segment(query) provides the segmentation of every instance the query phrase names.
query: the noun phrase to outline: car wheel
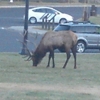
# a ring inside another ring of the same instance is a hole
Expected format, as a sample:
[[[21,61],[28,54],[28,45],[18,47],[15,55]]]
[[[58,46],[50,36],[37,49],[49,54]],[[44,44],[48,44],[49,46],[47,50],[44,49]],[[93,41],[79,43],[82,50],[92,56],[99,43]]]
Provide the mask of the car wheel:
[[[37,21],[35,17],[31,17],[29,20],[29,23],[32,24],[36,23]]]
[[[82,41],[79,41],[77,44],[76,49],[77,47],[77,52],[79,53],[83,53],[84,52],[86,48],[86,44]]]
[[[68,21],[64,18],[63,18],[61,19],[60,19],[59,23],[64,23]]]

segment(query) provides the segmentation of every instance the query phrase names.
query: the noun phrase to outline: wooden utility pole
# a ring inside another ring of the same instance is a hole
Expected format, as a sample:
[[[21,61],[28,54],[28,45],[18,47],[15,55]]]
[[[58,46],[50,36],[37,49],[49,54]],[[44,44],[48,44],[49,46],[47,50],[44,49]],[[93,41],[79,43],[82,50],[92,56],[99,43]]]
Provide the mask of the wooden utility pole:
[[[88,13],[88,7],[87,3],[88,5],[88,0],[85,0],[84,5],[83,13],[83,17],[82,20],[84,21],[88,21],[89,18]]]

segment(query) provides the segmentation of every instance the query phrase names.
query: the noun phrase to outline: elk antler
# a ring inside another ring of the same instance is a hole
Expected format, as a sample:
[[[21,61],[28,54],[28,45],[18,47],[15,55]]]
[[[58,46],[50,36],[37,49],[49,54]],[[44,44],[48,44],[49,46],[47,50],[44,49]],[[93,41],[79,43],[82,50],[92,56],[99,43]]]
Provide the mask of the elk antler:
[[[17,41],[21,43],[25,46],[28,53],[28,55],[24,56],[24,58],[28,57],[27,60],[24,61],[30,61],[33,55],[33,52],[30,52],[25,43],[21,41],[18,39],[16,39]]]
[[[16,39],[16,40],[24,45],[26,50],[28,54],[25,56],[24,57],[24,58],[28,57],[27,60],[24,61],[30,61],[31,60],[33,55],[34,55],[34,52],[30,52],[29,49],[28,49],[26,44],[18,39]],[[34,39],[35,40],[36,40],[38,36],[38,32],[34,33],[32,33],[30,34]],[[24,40],[26,41],[33,44],[35,47],[36,49],[37,46],[35,42],[32,42],[28,40]],[[25,34],[20,33],[20,34],[22,37],[23,39],[26,34],[26,31],[24,29],[25,33]],[[34,36],[33,34],[34,34],[36,35]]]

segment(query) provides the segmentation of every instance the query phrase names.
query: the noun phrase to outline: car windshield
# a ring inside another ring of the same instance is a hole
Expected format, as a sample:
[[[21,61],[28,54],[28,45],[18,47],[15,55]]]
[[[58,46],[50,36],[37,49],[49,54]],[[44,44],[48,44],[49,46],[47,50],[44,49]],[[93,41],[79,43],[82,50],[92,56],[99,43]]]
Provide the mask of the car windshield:
[[[70,30],[70,26],[66,25],[68,26],[64,25],[59,25],[53,30],[56,31],[61,31],[66,30]]]

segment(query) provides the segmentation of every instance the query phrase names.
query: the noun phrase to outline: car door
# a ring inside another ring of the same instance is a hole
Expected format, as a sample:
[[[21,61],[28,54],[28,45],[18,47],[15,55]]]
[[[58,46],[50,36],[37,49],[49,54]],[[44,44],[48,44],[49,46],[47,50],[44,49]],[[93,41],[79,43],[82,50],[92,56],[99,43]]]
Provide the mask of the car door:
[[[47,11],[48,14],[49,12],[48,20],[51,20],[52,23],[54,17],[54,22],[57,23],[59,23],[59,21],[61,17],[60,16],[60,12],[57,11],[53,9],[46,9]]]
[[[98,36],[98,46],[100,49],[100,26],[96,26],[96,33]]]
[[[85,37],[88,43],[88,46],[91,47],[98,47],[100,44],[100,38],[99,40],[100,35],[100,33],[99,35],[97,31],[96,33],[96,28],[98,27],[92,26],[86,26],[85,29]]]
[[[54,16],[55,18],[55,11],[53,9],[47,8],[46,11],[48,13],[47,20],[51,21],[49,20],[51,20],[52,23]]]
[[[86,26],[82,25],[77,25],[72,27],[71,26],[71,30],[73,30],[78,36],[78,40],[80,40],[85,41],[88,47],[98,47],[100,44],[100,33],[99,35],[97,31],[96,33],[96,27],[92,26],[90,26],[84,25]]]
[[[35,9],[34,12],[34,16],[36,17],[37,21],[38,22],[42,22],[42,18],[43,16],[46,12],[45,8],[37,8],[39,9]]]

